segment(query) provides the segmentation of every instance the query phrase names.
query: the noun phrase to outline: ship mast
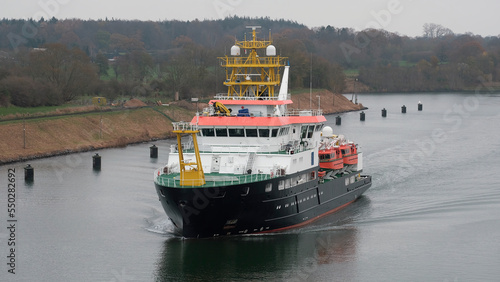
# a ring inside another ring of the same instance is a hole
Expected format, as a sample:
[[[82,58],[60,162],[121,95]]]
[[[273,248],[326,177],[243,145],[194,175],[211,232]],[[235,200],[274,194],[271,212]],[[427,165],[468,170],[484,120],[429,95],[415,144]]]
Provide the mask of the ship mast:
[[[231,49],[231,56],[219,57],[222,67],[226,68],[226,78],[224,84],[228,87],[227,94],[228,99],[278,99],[277,94],[274,88],[280,85],[280,68],[286,65],[284,63],[286,57],[282,57],[276,54],[276,48],[272,43],[271,33],[268,40],[259,40],[257,37],[257,29],[262,28],[259,26],[246,26],[252,29],[252,40],[247,40],[245,35],[245,40],[235,42]],[[246,56],[241,56],[241,49],[244,49],[244,54],[249,54]],[[265,53],[260,50],[265,49]]]

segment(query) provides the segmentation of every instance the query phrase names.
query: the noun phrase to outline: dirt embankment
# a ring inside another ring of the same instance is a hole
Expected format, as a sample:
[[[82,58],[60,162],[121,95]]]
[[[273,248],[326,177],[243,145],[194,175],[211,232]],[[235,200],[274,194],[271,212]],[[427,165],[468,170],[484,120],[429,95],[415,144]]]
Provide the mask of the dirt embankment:
[[[141,108],[116,112],[95,113],[83,115],[36,119],[23,121],[0,123],[0,164],[68,153],[86,151],[110,147],[118,147],[140,142],[171,137],[172,126],[170,120],[163,115],[150,108]],[[174,118],[189,120],[192,114],[175,112],[171,109],[161,109],[165,114]]]

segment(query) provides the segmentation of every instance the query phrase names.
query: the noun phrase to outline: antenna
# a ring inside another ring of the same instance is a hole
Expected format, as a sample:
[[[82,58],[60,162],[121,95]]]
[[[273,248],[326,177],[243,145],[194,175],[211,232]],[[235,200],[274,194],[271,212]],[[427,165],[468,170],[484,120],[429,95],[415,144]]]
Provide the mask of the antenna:
[[[310,69],[310,105],[309,109],[312,109],[312,52],[311,52]]]
[[[259,29],[262,27],[260,26],[246,26],[246,28],[251,28],[254,32],[254,30]]]

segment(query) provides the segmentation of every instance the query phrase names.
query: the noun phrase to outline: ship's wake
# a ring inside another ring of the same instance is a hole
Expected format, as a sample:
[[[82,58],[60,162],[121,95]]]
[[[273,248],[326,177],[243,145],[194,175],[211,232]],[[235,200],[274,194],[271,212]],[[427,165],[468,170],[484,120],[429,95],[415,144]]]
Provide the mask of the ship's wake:
[[[182,237],[176,230],[175,226],[173,224],[170,219],[163,214],[156,210],[154,210],[153,215],[149,218],[144,219],[146,220],[147,225],[145,229],[150,232],[160,234],[169,237]]]

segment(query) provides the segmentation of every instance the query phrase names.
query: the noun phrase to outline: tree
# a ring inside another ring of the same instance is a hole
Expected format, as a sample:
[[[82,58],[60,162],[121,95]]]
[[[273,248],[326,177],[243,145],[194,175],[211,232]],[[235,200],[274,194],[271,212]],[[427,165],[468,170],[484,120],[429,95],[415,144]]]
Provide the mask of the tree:
[[[104,75],[108,75],[107,74],[109,66],[108,60],[107,58],[104,54],[100,53],[98,54],[97,54],[95,59],[95,63],[98,67],[98,72],[100,76]]]
[[[78,48],[69,49],[62,44],[55,43],[46,45],[44,49],[36,50],[29,53],[29,64],[28,71],[34,80],[44,81],[52,84],[61,93],[63,101],[70,101],[80,95],[84,94],[93,81],[97,80],[96,70],[90,61],[89,57],[82,51]]]
[[[449,35],[453,35],[453,32],[449,29],[441,25],[433,23],[425,23],[423,27],[424,37],[431,38],[436,38],[443,37]]]
[[[152,58],[148,53],[141,51],[134,51],[121,56],[119,56],[116,62],[118,70],[121,75],[123,79],[136,82],[141,82],[145,79],[149,69],[153,67],[153,62]]]
[[[0,103],[2,99],[2,95],[4,99],[9,96],[11,104],[22,107],[31,107],[47,105],[60,105],[62,102],[62,97],[58,91],[49,83],[41,81],[36,81],[29,77],[10,76],[0,82]]]
[[[102,49],[106,49],[109,47],[111,34],[109,32],[101,30],[98,30],[95,36],[95,38],[98,48]]]
[[[117,33],[113,33],[110,37],[110,48],[112,49],[116,52],[123,52],[140,51],[144,50],[144,43],[134,38],[130,38],[124,35]]]

